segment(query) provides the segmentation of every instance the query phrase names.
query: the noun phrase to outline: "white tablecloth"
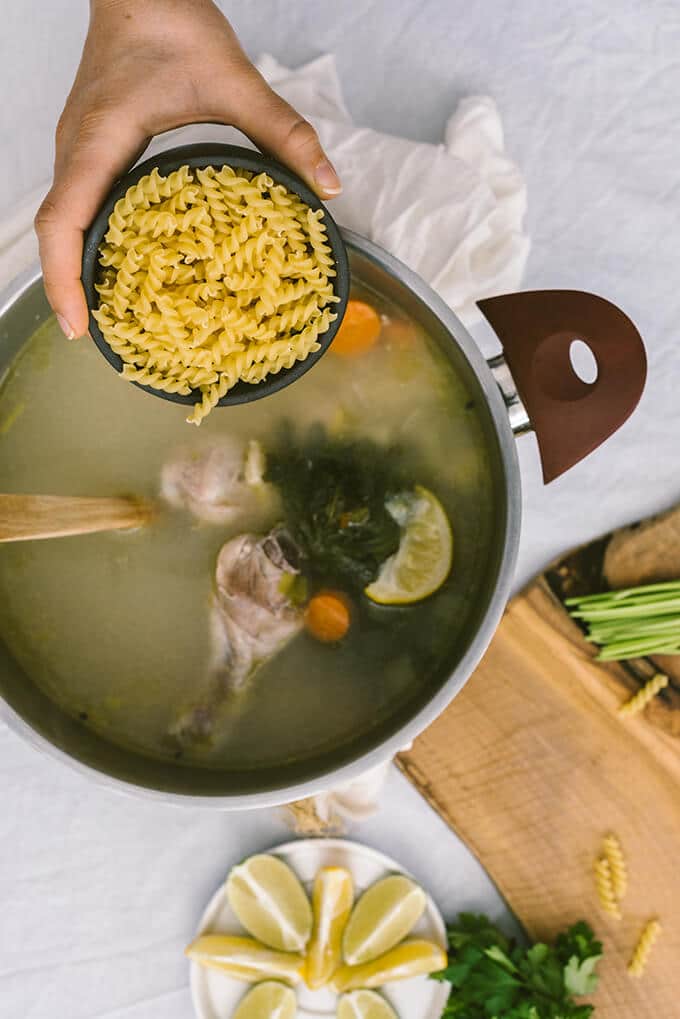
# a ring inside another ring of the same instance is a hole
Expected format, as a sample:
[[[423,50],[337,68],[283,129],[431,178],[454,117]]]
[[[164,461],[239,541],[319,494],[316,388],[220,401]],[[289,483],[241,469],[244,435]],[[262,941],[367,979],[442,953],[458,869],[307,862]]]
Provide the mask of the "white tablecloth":
[[[560,550],[675,501],[680,494],[680,461],[677,347],[680,306],[677,266],[680,63],[680,8],[670,0],[564,0],[556,5],[537,0],[480,0],[349,0],[345,2],[259,0],[258,4],[223,4],[252,54],[268,49],[290,66],[326,51],[335,52],[349,107],[356,122],[419,139],[436,141],[455,99],[474,92],[493,94],[503,114],[508,149],[528,176],[531,248],[526,287],[572,287],[600,292],[622,306],[637,323],[647,343],[650,365],[649,385],[634,418],[602,449],[547,489],[542,488],[533,438],[520,441],[525,512],[517,586]],[[57,1019],[186,1019],[191,1013],[182,948],[206,898],[236,858],[288,836],[274,814],[230,814],[167,807],[98,790],[68,770],[33,753],[5,728],[0,733],[0,1016]],[[1,0],[3,31],[0,40],[0,218],[48,173],[54,124],[73,74],[85,28],[86,4],[79,0]],[[503,912],[499,898],[478,865],[396,772],[391,774],[381,813],[355,834],[403,861],[427,885],[449,916],[461,907]]]

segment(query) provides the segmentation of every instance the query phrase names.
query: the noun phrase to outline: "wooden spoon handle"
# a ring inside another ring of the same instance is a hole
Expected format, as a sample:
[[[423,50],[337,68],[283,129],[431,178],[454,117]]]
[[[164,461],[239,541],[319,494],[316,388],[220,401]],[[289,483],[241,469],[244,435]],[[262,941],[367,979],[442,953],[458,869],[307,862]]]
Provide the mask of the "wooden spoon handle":
[[[138,527],[149,521],[153,511],[152,505],[141,500],[121,497],[100,498],[10,494],[0,494],[0,542],[40,539]]]

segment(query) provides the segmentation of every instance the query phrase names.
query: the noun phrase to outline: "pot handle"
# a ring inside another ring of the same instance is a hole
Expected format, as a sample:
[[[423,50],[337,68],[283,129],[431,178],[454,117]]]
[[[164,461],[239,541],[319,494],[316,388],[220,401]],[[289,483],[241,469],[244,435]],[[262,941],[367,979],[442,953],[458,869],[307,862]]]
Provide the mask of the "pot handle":
[[[549,483],[593,451],[626,421],[638,403],[646,381],[646,356],[641,338],[635,326],[623,312],[605,299],[585,292],[562,290],[548,290],[518,293],[485,299],[476,303],[498,336],[512,377],[536,434],[542,463],[544,483]],[[594,382],[588,383],[579,378],[571,365],[570,348],[574,340],[581,340],[589,347],[597,363],[598,374]]]

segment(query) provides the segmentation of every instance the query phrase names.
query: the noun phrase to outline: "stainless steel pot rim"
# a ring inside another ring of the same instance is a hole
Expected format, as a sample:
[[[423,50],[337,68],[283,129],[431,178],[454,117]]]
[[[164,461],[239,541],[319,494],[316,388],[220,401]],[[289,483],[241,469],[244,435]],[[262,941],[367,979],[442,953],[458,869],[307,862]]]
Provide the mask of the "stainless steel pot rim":
[[[234,795],[191,794],[150,788],[109,775],[71,756],[41,735],[0,698],[0,714],[11,728],[37,749],[69,766],[98,784],[122,793],[178,805],[216,808],[231,811],[279,806],[355,781],[370,770],[384,764],[405,748],[436,719],[463,687],[482,657],[499,623],[510,594],[519,543],[521,512],[520,474],[516,446],[505,403],[491,370],[468,331],[448,306],[419,276],[377,245],[354,232],[342,229],[345,243],[394,276],[416,295],[443,323],[471,365],[483,393],[495,430],[506,486],[506,514],[503,547],[497,570],[497,582],[475,636],[452,674],[433,698],[408,722],[384,742],[350,762],[293,785]],[[36,264],[18,277],[0,296],[0,319],[16,300],[41,278],[40,266]]]

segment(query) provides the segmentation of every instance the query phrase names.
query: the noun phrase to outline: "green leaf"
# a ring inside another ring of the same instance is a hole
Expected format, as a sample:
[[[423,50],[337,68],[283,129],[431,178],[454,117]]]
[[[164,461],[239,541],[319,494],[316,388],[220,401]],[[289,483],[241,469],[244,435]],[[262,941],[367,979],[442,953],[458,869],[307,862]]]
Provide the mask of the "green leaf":
[[[558,936],[555,945],[555,951],[565,966],[570,958],[575,955],[581,961],[593,956],[601,957],[602,953],[602,943],[596,940],[592,930],[586,922],[580,921]]]
[[[509,989],[501,989],[499,988],[487,997],[485,1003],[485,1009],[488,1015],[495,1017],[508,1014],[508,1011],[515,1001],[516,995],[509,993]]]
[[[493,946],[485,950],[485,955],[492,960],[497,962],[511,973],[517,972],[516,968],[512,962],[499,946]]]
[[[568,1018],[569,1019],[588,1019],[594,1010],[592,1005],[587,1004],[583,1005],[575,1006],[572,1010]]]
[[[598,982],[598,976],[594,970],[601,957],[600,955],[594,955],[581,961],[574,954],[568,962],[563,971],[565,987],[570,994],[580,996],[591,994],[596,990]]]
[[[509,939],[484,915],[462,914],[455,926],[448,927],[449,965],[434,979],[447,979],[454,985],[444,1015],[445,1019],[589,1019],[593,1006],[576,1004],[571,996],[591,993],[597,981],[595,967],[601,955],[601,946],[588,925],[582,922],[574,925],[558,937],[553,947],[541,942],[526,948]]]
[[[536,1005],[526,1000],[519,1002],[511,1009],[505,1013],[503,1019],[543,1019],[536,1006]]]
[[[468,978],[472,965],[465,962],[452,962],[448,967],[439,974],[433,974],[434,979],[442,979],[448,981],[455,987],[459,987],[463,985]]]
[[[548,956],[550,951],[547,945],[539,942],[533,945],[527,952],[527,958],[532,965],[538,968],[542,965]]]

